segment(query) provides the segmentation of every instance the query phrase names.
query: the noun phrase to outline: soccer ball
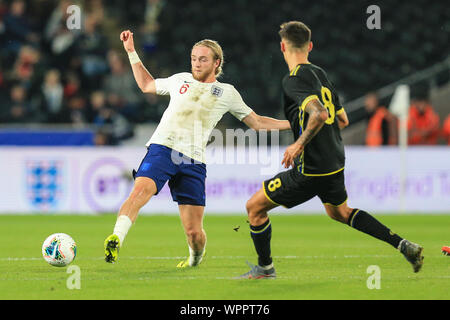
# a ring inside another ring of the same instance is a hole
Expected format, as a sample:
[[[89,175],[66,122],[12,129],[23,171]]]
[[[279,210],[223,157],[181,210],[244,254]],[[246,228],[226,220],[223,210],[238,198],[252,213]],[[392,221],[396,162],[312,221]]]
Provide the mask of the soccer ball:
[[[75,259],[77,250],[77,246],[74,240],[68,235],[64,233],[56,233],[49,236],[44,242],[42,246],[42,254],[46,262],[53,266],[59,267],[63,267],[68,265]]]

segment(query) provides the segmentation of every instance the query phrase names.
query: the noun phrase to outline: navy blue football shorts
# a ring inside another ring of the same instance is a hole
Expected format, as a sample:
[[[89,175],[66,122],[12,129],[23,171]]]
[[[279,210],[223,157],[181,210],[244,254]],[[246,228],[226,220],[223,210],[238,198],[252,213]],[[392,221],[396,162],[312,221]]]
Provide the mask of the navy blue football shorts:
[[[192,205],[205,206],[205,193],[206,165],[190,158],[181,153],[162,145],[156,144],[151,144],[148,148],[148,150],[137,171],[133,171],[133,177],[147,177],[152,179],[156,185],[158,194],[168,180],[168,182],[173,201],[177,202],[180,205],[185,204]]]

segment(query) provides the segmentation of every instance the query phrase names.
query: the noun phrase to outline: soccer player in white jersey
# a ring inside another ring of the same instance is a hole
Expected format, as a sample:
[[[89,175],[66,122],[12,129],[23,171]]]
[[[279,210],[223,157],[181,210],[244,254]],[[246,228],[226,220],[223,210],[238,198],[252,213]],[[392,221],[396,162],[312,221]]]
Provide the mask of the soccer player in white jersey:
[[[135,79],[142,92],[163,95],[170,95],[170,102],[156,130],[146,145],[148,150],[137,171],[133,171],[135,180],[133,189],[121,207],[112,235],[108,236],[105,241],[105,261],[112,263],[117,261],[119,250],[130,228],[137,218],[139,210],[155,195],[159,192],[167,181],[174,201],[178,203],[180,216],[189,247],[189,257],[178,264],[179,268],[196,266],[201,262],[205,252],[206,234],[203,228],[203,218],[205,203],[205,188],[206,168],[204,154],[209,135],[217,123],[225,113],[229,112],[252,129],[259,130],[290,130],[290,123],[286,120],[279,120],[258,115],[245,104],[237,90],[232,85],[216,81],[222,72],[224,59],[222,49],[216,41],[207,39],[197,42],[191,50],[191,73],[179,73],[167,78],[155,79],[142,64],[134,48],[133,33],[128,30],[120,33],[120,38],[129,57]]]

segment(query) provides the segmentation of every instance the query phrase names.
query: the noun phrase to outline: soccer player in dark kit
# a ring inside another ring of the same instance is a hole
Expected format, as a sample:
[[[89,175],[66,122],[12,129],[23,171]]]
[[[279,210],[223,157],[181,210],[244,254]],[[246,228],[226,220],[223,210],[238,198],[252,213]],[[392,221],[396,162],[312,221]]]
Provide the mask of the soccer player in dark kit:
[[[281,25],[279,33],[281,40],[281,50],[290,72],[283,79],[283,106],[286,118],[290,121],[295,141],[286,149],[282,163],[287,170],[264,182],[262,188],[251,197],[246,206],[249,219],[251,235],[258,257],[258,265],[249,264],[251,270],[238,278],[275,278],[276,274],[272,259],[270,246],[272,227],[267,212],[272,209],[281,205],[287,208],[291,208],[307,201],[316,196],[320,198],[328,215],[333,219],[390,244],[401,252],[412,265],[414,272],[418,272],[423,264],[422,247],[397,235],[367,212],[360,209],[350,208],[347,203],[347,194],[344,181],[345,153],[340,130],[348,125],[348,119],[345,111],[339,101],[338,95],[323,69],[309,62],[308,56],[313,47],[311,40],[311,31],[303,22],[291,21]]]

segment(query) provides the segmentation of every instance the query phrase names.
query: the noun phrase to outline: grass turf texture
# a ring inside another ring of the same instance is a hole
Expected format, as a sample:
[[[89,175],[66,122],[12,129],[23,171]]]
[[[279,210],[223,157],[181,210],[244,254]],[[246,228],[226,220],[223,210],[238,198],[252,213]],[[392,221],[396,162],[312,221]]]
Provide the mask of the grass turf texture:
[[[414,274],[410,265],[398,251],[394,250],[391,246],[321,215],[272,215],[272,252],[278,277],[276,280],[236,280],[232,278],[249,270],[245,261],[257,262],[245,216],[205,216],[204,225],[208,235],[207,256],[198,268],[177,269],[176,264],[187,256],[188,250],[181,224],[177,216],[140,216],[130,231],[119,254],[119,261],[115,264],[106,264],[103,255],[103,241],[112,231],[117,216],[111,214],[100,216],[66,216],[60,215],[0,216],[0,299],[107,299],[220,300],[235,299],[241,300],[354,299],[450,299],[450,258],[441,254],[440,247],[450,244],[449,231],[450,215],[375,215],[378,219],[400,235],[424,246],[425,263],[421,272]],[[78,244],[77,257],[72,264],[81,267],[81,289],[70,290],[65,286],[68,278],[67,267],[58,268],[48,265],[41,256],[41,244],[47,236],[57,232],[69,233]],[[371,265],[378,265],[381,271],[381,289],[368,289],[366,283],[369,276],[366,269]]]

